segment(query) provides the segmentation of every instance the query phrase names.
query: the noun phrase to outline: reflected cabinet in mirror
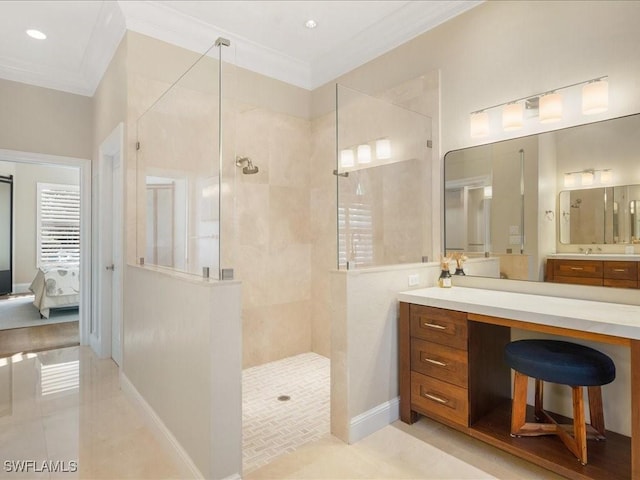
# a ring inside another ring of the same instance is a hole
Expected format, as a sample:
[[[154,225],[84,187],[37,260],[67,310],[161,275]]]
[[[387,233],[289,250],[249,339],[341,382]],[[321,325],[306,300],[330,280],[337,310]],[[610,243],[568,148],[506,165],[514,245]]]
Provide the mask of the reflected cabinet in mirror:
[[[561,282],[636,288],[639,284],[640,238],[640,219],[637,211],[640,205],[640,114],[614,119],[448,152],[444,160],[445,249],[447,254],[462,252],[470,259],[465,265],[465,274],[525,280]]]
[[[640,231],[636,207],[640,205],[640,185],[623,185],[621,186],[581,189],[559,192],[559,218],[560,240],[562,244],[637,244]]]

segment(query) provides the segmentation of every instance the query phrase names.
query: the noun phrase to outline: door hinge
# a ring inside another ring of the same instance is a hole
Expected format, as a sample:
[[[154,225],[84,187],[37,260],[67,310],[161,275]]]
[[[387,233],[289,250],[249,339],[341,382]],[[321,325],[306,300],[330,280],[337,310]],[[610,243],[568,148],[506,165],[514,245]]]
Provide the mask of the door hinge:
[[[433,143],[432,140],[427,140],[427,148],[431,148],[433,147]]]
[[[136,142],[136,149],[137,151],[140,150],[140,142]]]

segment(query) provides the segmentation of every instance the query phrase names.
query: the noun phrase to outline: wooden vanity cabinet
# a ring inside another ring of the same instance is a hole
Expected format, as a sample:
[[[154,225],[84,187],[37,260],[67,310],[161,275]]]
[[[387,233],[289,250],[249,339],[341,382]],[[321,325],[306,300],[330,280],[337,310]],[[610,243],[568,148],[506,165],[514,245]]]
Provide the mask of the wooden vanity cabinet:
[[[639,288],[639,276],[638,261],[619,261],[578,259],[578,260],[547,258],[545,272],[545,281],[549,282],[601,286],[629,288]]]
[[[401,419],[407,423],[413,423],[419,413],[459,429],[465,429],[476,420],[495,407],[496,402],[506,402],[510,397],[510,373],[502,359],[502,351],[509,339],[509,330],[498,326],[468,321],[467,314],[463,312],[411,304],[400,304],[401,312],[400,331],[400,351]],[[479,371],[470,371],[470,365],[474,366]],[[484,361],[473,361],[481,356]]]
[[[570,330],[563,327],[489,316],[410,303],[399,302],[399,364],[400,418],[404,422],[412,425],[422,415],[573,480],[617,480],[640,479],[640,440],[608,431],[606,441],[589,442],[589,462],[587,466],[581,465],[570,451],[562,446],[559,439],[555,436],[514,438],[510,436],[511,404],[511,372],[504,359],[504,348],[511,338],[511,328],[628,346],[630,340],[596,333]],[[628,266],[611,264],[598,267],[609,271],[606,275],[622,280],[633,273],[639,275],[637,270],[619,271]],[[636,403],[640,396],[640,374],[632,383],[632,396]],[[640,362],[640,340],[631,345],[632,362]],[[640,414],[631,413],[634,432],[640,430]],[[533,406],[528,406],[528,418],[533,418]],[[557,417],[563,423],[570,423],[572,419]]]

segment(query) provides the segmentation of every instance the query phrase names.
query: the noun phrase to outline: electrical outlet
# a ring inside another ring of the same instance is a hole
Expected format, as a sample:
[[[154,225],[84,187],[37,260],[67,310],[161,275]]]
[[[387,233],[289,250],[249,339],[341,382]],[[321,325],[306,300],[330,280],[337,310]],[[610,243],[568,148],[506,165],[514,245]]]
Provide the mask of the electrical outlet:
[[[408,286],[415,286],[419,285],[419,275],[417,274],[413,274],[408,276]]]

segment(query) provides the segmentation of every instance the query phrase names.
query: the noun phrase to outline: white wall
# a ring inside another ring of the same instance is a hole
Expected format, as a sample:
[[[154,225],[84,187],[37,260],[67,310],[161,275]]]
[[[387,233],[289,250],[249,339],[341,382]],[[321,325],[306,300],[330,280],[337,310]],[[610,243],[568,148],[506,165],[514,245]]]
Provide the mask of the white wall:
[[[50,89],[0,79],[0,98],[2,98],[2,107],[0,111],[0,149],[40,153],[81,158],[91,158],[92,147],[92,109],[91,98]]]

